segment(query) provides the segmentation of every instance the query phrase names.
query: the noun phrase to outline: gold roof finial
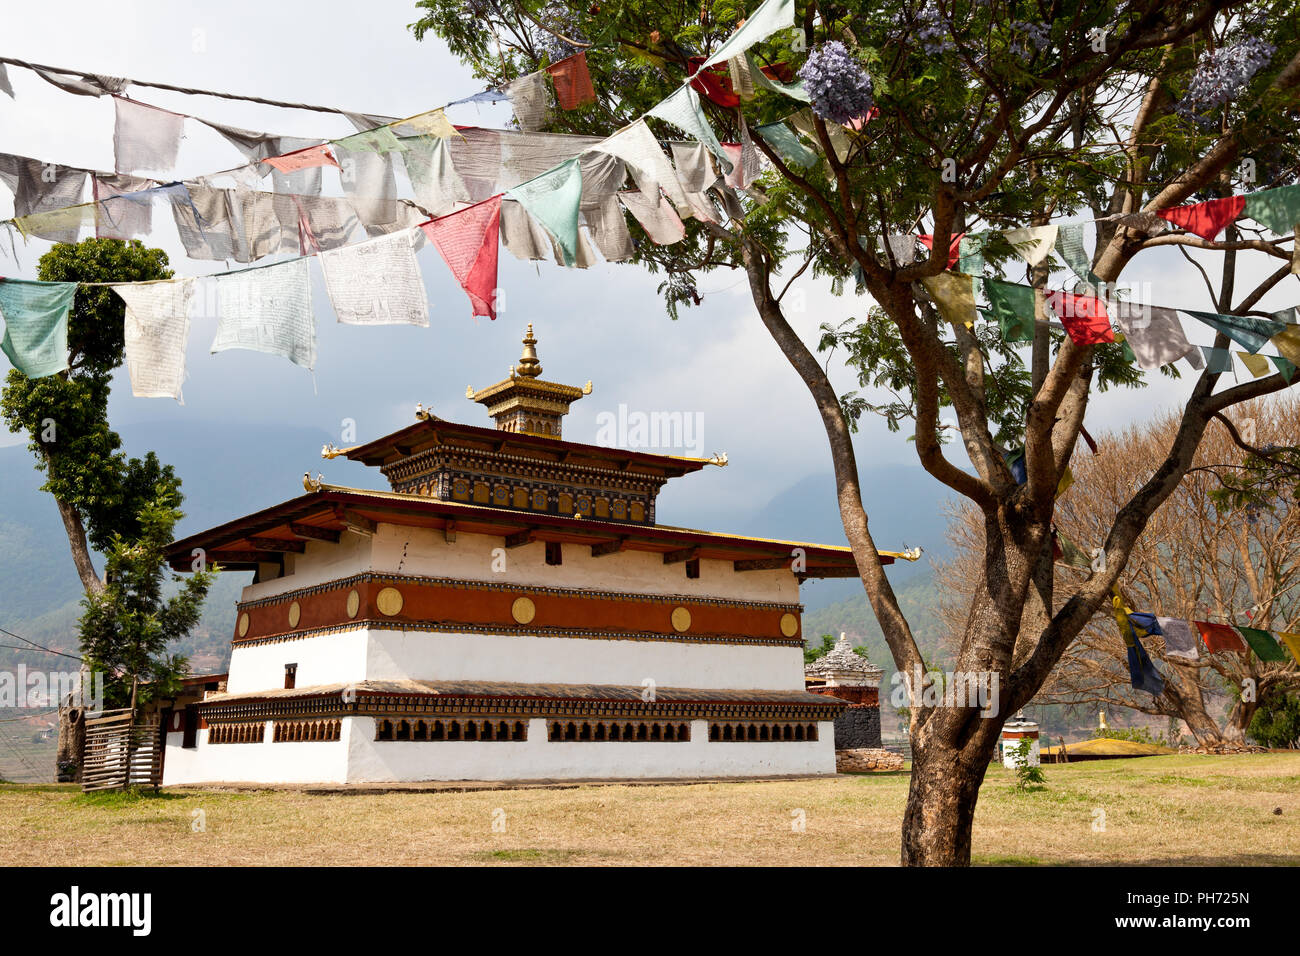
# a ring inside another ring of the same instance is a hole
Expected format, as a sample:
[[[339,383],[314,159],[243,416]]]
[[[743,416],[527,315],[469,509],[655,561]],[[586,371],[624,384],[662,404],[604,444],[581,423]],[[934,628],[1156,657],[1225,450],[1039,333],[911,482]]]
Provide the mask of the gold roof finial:
[[[520,362],[514,370],[520,376],[530,378],[536,378],[540,376],[543,370],[536,353],[536,348],[537,341],[533,333],[533,326],[529,322],[523,342],[524,347]]]

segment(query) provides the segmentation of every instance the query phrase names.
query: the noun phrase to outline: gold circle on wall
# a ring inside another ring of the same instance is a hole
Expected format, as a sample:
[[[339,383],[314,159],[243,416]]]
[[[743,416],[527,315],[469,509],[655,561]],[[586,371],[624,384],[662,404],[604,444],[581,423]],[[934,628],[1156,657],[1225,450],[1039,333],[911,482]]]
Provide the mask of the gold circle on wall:
[[[290,606],[288,612],[289,625],[292,629],[297,627],[301,617],[301,608],[298,602],[294,601]]]
[[[529,597],[519,597],[512,603],[512,615],[516,622],[525,625],[531,623],[534,619],[536,615],[536,610],[535,603]]]
[[[782,617],[780,621],[780,628],[783,635],[787,637],[793,637],[798,633],[799,627],[799,621],[796,615],[787,612]]]
[[[398,589],[391,587],[385,587],[378,594],[376,598],[376,605],[380,612],[387,616],[393,616],[399,613],[402,609],[404,601],[401,593]]]
[[[688,609],[679,606],[672,611],[671,618],[673,627],[679,632],[685,632],[691,627],[691,615]]]
[[[356,589],[352,589],[348,595],[346,607],[348,618],[355,618],[359,610],[360,602],[360,598],[359,593]]]
[[[238,633],[240,637],[244,637],[247,633],[249,629],[250,623],[249,615],[246,613],[242,613],[238,622]]]

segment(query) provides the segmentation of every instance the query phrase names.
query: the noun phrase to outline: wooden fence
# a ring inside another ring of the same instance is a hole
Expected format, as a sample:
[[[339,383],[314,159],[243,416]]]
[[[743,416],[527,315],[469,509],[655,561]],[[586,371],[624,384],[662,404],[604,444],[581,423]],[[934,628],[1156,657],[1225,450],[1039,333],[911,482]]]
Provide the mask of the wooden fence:
[[[86,734],[82,765],[82,791],[121,789],[131,786],[148,786],[157,788],[161,781],[163,754],[159,719],[157,713],[133,721],[130,709],[103,712],[86,718]]]

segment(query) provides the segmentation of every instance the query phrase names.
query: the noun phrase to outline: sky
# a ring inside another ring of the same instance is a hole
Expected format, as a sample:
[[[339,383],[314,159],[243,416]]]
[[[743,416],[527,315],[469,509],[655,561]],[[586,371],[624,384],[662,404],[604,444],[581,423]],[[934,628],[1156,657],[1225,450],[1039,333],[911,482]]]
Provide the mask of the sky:
[[[314,374],[275,357],[244,351],[208,352],[216,319],[198,317],[192,326],[183,407],[169,400],[133,398],[124,370],[115,384],[110,417],[119,426],[158,422],[287,424],[320,427],[346,445],[349,424],[361,443],[410,424],[417,401],[447,419],[488,425],[484,410],[465,400],[466,385],[482,388],[501,379],[518,358],[524,326],[533,323],[547,380],[594,387],[566,419],[565,438],[594,442],[602,412],[681,412],[691,416],[700,432],[696,448],[662,449],[679,453],[728,453],[728,469],[706,469],[689,488],[695,506],[765,500],[812,474],[831,470],[827,443],[809,393],[756,318],[742,273],[714,273],[701,281],[704,304],[671,321],[656,290],[660,278],[631,265],[603,264],[582,271],[519,261],[501,250],[499,283],[507,295],[497,322],[471,318],[468,300],[431,247],[418,255],[431,307],[431,328],[341,326],[336,323],[316,267],[312,264],[319,358]],[[120,2],[109,16],[101,3],[32,4],[5,25],[2,53],[41,64],[394,116],[413,115],[483,89],[436,37],[417,42],[406,27],[419,14],[411,0],[370,0],[362,7],[330,0],[306,6],[232,0],[219,3]],[[112,169],[112,101],[68,95],[21,68],[8,68],[17,99],[0,96],[0,150],[88,168]],[[344,117],[133,87],[131,95],[140,101],[249,129],[325,138],[353,132]],[[1145,252],[1123,276],[1145,302],[1208,309],[1202,278],[1176,250]],[[1095,395],[1086,422],[1094,436],[1179,405],[1191,389],[1189,377],[1173,383],[1157,375],[1148,389]],[[806,307],[789,317],[804,340],[815,346],[819,324],[866,316],[868,298],[832,296],[824,284],[799,279]],[[210,129],[188,121],[177,168],[178,179],[236,166],[242,157]],[[855,442],[863,465],[916,463],[912,443],[868,417]],[[166,210],[156,208],[151,243],[168,251],[177,275],[203,275],[225,266],[186,259]],[[48,243],[35,239],[12,259],[0,253],[0,274],[30,278]],[[509,123],[507,108],[469,106],[449,111],[454,123],[501,127]],[[1296,303],[1300,289],[1289,279],[1262,304],[1275,310]],[[856,387],[838,358],[828,368],[839,393]],[[331,472],[314,449],[303,449],[303,470]],[[1238,284],[1276,267],[1251,261]],[[1209,330],[1188,326],[1192,342],[1211,343]],[[12,214],[12,199],[0,188],[0,219]],[[1212,278],[1218,279],[1219,256],[1201,254]]]

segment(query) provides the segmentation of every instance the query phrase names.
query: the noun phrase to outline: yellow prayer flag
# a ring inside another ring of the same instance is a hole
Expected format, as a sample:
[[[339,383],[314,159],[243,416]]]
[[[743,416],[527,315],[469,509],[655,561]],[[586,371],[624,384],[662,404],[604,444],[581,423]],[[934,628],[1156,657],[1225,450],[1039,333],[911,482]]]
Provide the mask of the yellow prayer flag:
[[[1294,364],[1300,365],[1300,325],[1288,325],[1286,329],[1271,338],[1271,342],[1278,350],[1281,355],[1289,360]]]
[[[1270,370],[1270,364],[1267,357],[1262,355],[1252,354],[1246,352],[1238,351],[1237,354],[1243,363],[1251,373],[1253,377],[1258,378],[1269,374]]]
[[[442,108],[438,108],[399,121],[391,125],[405,127],[420,135],[428,135],[440,138],[446,138],[456,134],[456,130],[447,118]]]
[[[1064,494],[1073,484],[1075,479],[1069,466],[1067,464],[1058,482],[1056,493],[1057,498]]]
[[[960,325],[969,329],[973,328],[976,311],[973,280],[973,276],[950,272],[945,272],[936,276],[926,277],[921,280],[923,286],[934,300],[941,314],[956,328]]]
[[[1277,636],[1286,646],[1298,664],[1300,664],[1300,634],[1292,633],[1278,632]]]

